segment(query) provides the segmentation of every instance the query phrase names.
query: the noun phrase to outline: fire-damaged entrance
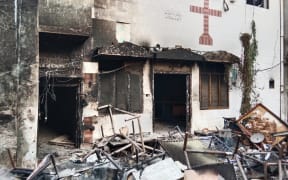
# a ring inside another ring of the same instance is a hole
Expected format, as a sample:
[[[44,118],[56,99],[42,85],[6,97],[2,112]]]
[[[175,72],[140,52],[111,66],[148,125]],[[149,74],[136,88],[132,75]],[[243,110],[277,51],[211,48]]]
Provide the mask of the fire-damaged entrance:
[[[154,131],[162,130],[173,127],[178,126],[183,130],[189,129],[190,110],[189,95],[190,75],[182,74],[154,74]]]
[[[51,79],[43,78],[40,79],[39,92],[40,95],[39,100],[39,123],[38,128],[39,138],[46,136],[44,139],[51,140],[58,137],[66,137],[62,140],[68,142],[77,147],[80,147],[81,132],[79,123],[81,119],[80,118],[81,111],[80,110],[80,100],[79,96],[80,92],[80,78],[56,78],[49,78]]]

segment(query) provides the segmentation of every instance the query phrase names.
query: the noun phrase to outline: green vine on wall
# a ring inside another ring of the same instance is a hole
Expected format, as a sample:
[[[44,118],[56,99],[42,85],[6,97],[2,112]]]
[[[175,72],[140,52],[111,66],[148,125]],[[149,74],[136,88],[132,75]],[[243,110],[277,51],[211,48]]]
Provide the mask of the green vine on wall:
[[[242,84],[242,100],[241,104],[240,113],[243,114],[247,112],[251,109],[251,94],[253,90],[253,84],[255,75],[254,71],[254,67],[256,59],[256,57],[258,54],[258,43],[256,39],[256,25],[254,19],[251,23],[251,29],[252,33],[251,34],[247,33],[243,33],[240,38],[242,45],[244,49],[244,57],[242,65],[241,63],[239,69],[241,74]]]

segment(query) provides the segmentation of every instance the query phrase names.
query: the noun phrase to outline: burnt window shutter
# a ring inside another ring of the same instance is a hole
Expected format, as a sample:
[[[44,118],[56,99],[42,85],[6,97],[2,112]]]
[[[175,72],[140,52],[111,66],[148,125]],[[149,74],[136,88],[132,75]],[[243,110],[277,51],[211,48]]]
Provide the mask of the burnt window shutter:
[[[209,89],[210,75],[205,73],[202,73],[200,79],[201,77],[200,84],[201,82],[200,93],[200,103],[201,109],[207,109],[209,105]]]
[[[215,74],[211,74],[210,83],[210,106],[215,107],[219,106],[218,105],[219,95],[218,97],[219,93],[219,75]]]
[[[225,108],[229,107],[229,103],[228,84],[228,80],[225,74],[225,69],[224,65],[218,64],[207,64],[203,66],[202,65],[202,69],[200,69],[200,109],[212,109]]]
[[[129,88],[129,110],[132,112],[142,112],[143,106],[143,99],[142,95],[143,90],[142,85],[142,79],[140,75],[136,74],[129,74],[129,83],[130,81]]]
[[[220,103],[219,105],[223,107],[227,107],[229,106],[228,99],[229,99],[228,94],[228,86],[227,77],[224,76],[226,75],[222,75],[220,78],[220,93],[219,97],[220,99],[219,103]]]
[[[114,73],[111,73],[107,74],[99,74],[99,94],[98,98],[99,100],[99,104],[100,106],[110,104],[115,105],[115,94],[116,90],[115,83],[116,77]]]
[[[129,87],[128,83],[129,83],[128,79],[129,74],[128,73],[123,71],[120,71],[116,73],[116,107],[124,110],[128,110],[128,106],[129,102],[128,98],[129,92]]]
[[[99,106],[104,105],[110,104],[118,108],[132,112],[137,112],[141,113],[143,110],[143,101],[142,74],[136,74],[123,70],[117,72],[106,74],[98,74],[99,86],[99,90],[98,94]]]

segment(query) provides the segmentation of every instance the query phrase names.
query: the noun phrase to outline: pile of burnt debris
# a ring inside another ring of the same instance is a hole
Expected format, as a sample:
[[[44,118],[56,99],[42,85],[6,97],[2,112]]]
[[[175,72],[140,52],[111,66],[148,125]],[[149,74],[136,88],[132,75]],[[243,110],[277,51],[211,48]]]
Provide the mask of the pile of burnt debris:
[[[51,153],[46,156],[35,170],[13,169],[10,173],[19,178],[26,179],[107,179],[134,180],[141,179],[149,180],[170,179],[182,179],[186,180],[195,179],[224,179],[228,180],[239,179],[288,179],[287,170],[286,168],[288,164],[287,145],[288,126],[264,106],[259,104],[237,120],[234,118],[224,118],[225,128],[220,130],[210,130],[206,129],[197,131],[193,134],[185,133],[177,126],[167,133],[167,137],[153,138],[141,132],[129,134],[126,128],[120,129],[120,134],[115,133],[111,136],[107,136],[100,139],[95,143],[90,152],[86,153],[75,154],[67,161],[60,164],[56,163]]]

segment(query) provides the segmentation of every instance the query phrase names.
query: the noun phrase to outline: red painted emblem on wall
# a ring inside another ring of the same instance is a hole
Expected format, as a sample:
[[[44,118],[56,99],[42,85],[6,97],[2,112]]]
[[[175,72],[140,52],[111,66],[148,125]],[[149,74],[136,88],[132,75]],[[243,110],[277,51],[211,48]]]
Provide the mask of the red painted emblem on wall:
[[[190,12],[199,13],[204,15],[203,21],[203,33],[200,37],[199,39],[199,43],[205,45],[213,45],[213,40],[209,33],[209,16],[215,16],[220,17],[222,16],[222,12],[218,10],[212,9],[209,8],[209,0],[204,0],[204,7],[192,6],[191,4],[190,8]]]

